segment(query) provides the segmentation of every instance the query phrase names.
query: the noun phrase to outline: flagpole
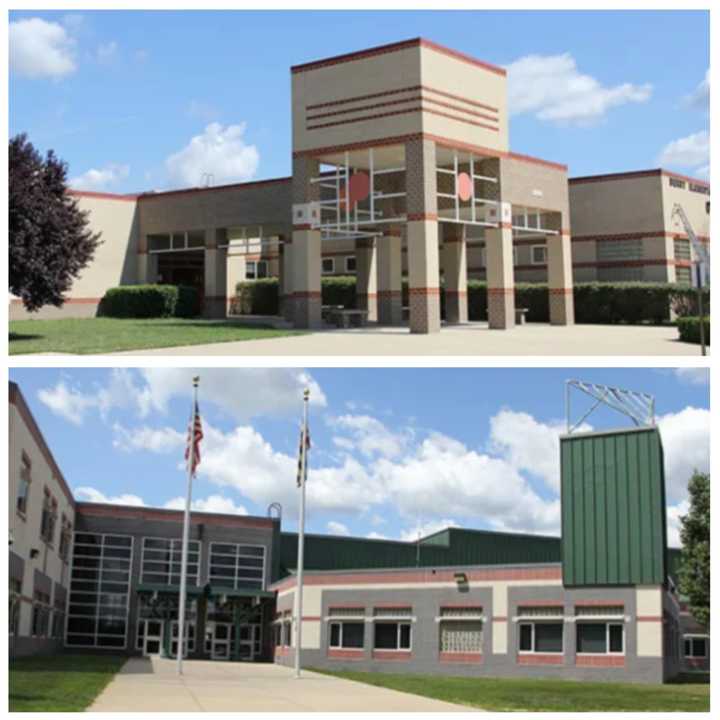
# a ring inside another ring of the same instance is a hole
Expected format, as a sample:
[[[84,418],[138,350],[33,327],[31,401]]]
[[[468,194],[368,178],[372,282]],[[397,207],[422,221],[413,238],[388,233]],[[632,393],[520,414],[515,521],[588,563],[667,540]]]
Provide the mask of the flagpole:
[[[197,376],[193,378],[193,400],[189,434],[189,453],[187,473],[187,479],[186,500],[184,512],[181,564],[181,572],[179,598],[178,640],[177,659],[177,671],[178,675],[183,675],[183,655],[185,632],[185,618],[187,586],[187,566],[189,539],[191,498],[192,494],[192,483],[195,461],[195,427],[199,378]]]
[[[301,443],[301,452],[302,464],[300,476],[302,480],[301,487],[299,526],[296,596],[295,669],[295,677],[299,679],[301,675],[302,620],[303,598],[304,539],[305,519],[305,505],[307,470],[308,409],[310,391],[306,388],[303,395],[304,405],[302,438]]]

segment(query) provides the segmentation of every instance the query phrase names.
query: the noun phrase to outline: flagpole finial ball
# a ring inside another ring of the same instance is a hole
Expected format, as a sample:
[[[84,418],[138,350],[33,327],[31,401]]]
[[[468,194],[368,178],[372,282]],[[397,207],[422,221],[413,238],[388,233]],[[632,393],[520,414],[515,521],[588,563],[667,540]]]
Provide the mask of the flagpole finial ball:
[[[303,395],[305,400],[307,401],[309,399],[310,393],[310,391],[307,387],[304,391]]]
[[[198,386],[199,382],[199,376],[195,376],[194,378],[193,376],[193,386],[196,387]]]

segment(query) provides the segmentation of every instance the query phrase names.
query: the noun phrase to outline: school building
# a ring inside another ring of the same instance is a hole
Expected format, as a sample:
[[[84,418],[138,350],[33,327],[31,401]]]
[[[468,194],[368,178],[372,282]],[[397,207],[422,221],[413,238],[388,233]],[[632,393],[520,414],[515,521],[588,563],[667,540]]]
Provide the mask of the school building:
[[[662,682],[682,671],[709,670],[709,635],[692,618],[674,586],[680,551],[667,549],[662,444],[656,427],[562,437],[562,535],[553,537],[450,528],[413,542],[307,535],[303,608],[303,663],[308,666],[390,672],[419,672],[485,676],[546,677]],[[9,644],[11,656],[64,652],[98,652],[171,657],[178,653],[178,613],[182,511],[81,502],[76,501],[17,385],[10,382],[9,585]],[[297,534],[283,531],[280,516],[256,517],[193,512],[190,538],[186,656],[199,659],[293,663]]]

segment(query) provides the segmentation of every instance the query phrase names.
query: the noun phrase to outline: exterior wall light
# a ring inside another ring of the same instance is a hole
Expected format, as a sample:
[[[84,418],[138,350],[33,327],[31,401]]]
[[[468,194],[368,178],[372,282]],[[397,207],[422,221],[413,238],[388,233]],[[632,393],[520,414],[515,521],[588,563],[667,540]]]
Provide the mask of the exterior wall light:
[[[454,578],[457,584],[460,585],[467,584],[468,580],[467,574],[463,572],[457,572],[455,573],[454,574]]]

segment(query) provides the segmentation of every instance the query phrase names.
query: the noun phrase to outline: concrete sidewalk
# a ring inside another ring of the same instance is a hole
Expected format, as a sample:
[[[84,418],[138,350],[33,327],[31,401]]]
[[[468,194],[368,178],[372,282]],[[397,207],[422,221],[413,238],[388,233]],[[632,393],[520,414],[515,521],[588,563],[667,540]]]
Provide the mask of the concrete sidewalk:
[[[531,323],[505,331],[489,330],[487,323],[469,323],[461,326],[444,326],[440,333],[429,335],[413,335],[404,327],[374,327],[340,330],[329,330],[290,337],[121,352],[116,354],[135,355],[248,356],[537,356],[700,356],[700,346],[678,342],[678,332],[676,327],[600,325],[553,326],[543,323]]]
[[[183,676],[176,675],[176,661],[159,658],[131,658],[91,706],[88,712],[217,712],[308,711],[341,712],[351,711],[374,712],[470,712],[471,708],[305,671],[301,680],[294,679],[292,669],[272,664],[264,664],[190,660],[185,662]]]

